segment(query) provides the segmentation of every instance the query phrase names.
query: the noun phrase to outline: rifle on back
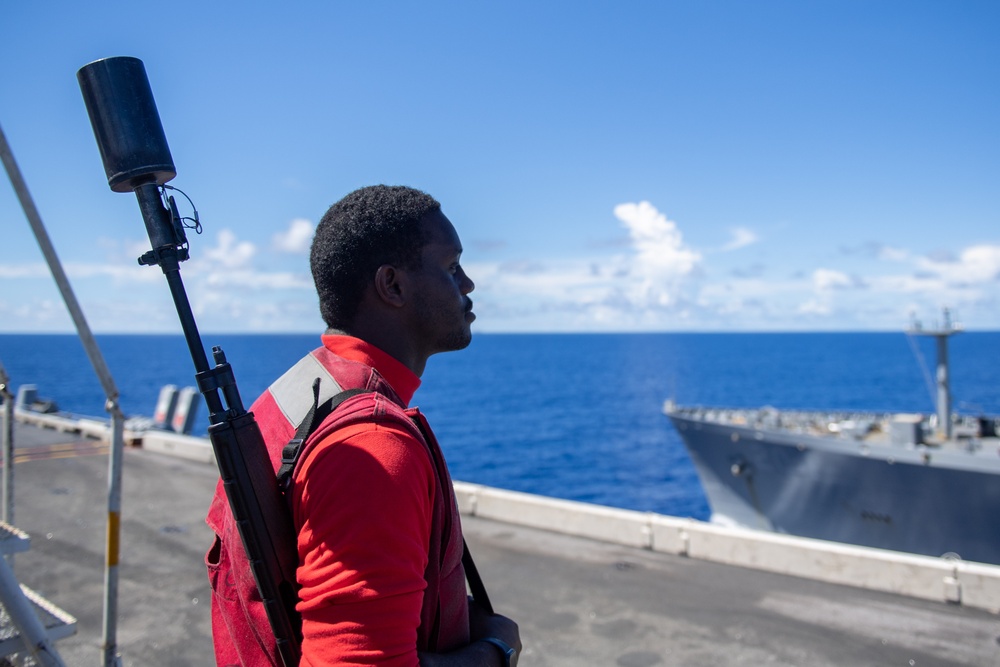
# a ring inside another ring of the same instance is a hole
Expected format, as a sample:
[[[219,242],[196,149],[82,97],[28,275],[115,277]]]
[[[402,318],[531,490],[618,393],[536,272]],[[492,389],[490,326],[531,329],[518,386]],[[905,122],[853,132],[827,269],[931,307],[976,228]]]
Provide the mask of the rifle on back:
[[[189,258],[184,223],[166,184],[176,173],[142,61],[129,57],[115,57],[96,61],[81,68],[77,75],[111,189],[116,192],[135,192],[152,249],[139,258],[140,265],[159,266],[166,277],[194,365],[196,382],[208,406],[210,425],[208,430],[227,497],[276,641],[277,652],[286,667],[298,666],[300,655],[300,621],[294,609],[297,598],[295,584],[297,557],[291,519],[255,417],[244,409],[233,371],[220,347],[213,347],[214,368],[209,364],[179,272],[179,263]]]

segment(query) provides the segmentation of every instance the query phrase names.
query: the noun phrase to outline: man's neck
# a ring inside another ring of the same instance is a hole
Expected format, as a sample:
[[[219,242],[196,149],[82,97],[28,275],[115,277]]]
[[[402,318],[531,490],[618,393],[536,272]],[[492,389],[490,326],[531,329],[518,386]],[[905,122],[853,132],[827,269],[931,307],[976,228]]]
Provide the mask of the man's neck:
[[[401,337],[392,333],[398,329],[391,323],[366,325],[356,322],[339,328],[329,328],[326,333],[332,335],[347,335],[357,338],[377,347],[410,369],[417,377],[421,377],[426,365],[427,357],[419,355],[416,351],[411,349]]]

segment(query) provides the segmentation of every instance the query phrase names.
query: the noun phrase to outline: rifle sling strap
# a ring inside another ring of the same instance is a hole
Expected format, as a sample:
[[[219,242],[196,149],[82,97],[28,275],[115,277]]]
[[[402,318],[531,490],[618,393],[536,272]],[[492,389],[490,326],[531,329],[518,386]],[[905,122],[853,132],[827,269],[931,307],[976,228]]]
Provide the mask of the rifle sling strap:
[[[283,449],[281,465],[277,474],[278,485],[282,492],[286,494],[291,486],[292,476],[301,451],[302,446],[311,433],[341,404],[352,397],[366,392],[367,390],[359,388],[345,390],[333,396],[321,405],[319,404],[320,378],[316,377],[312,384],[313,398],[312,405],[297,428],[293,437]]]

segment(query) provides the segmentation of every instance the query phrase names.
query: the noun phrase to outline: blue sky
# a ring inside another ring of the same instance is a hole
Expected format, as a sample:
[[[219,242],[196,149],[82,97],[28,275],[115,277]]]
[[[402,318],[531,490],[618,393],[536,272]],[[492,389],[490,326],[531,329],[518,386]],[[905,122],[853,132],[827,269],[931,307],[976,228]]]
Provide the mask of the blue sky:
[[[149,246],[134,197],[110,192],[74,74],[82,65],[99,58],[128,54],[144,61],[179,175],[172,183],[194,199],[204,226],[181,270],[202,331],[318,331],[322,328],[305,255],[312,227],[330,204],[357,186],[376,183],[413,185],[437,197],[463,237],[465,270],[476,280],[477,331],[774,331],[901,330],[912,314],[931,322],[945,305],[970,329],[1000,329],[1000,2],[788,1],[649,2],[219,3],[179,1],[167,3],[7,3],[0,11],[0,121],[92,327],[99,332],[177,332],[180,328],[161,273],[134,261]],[[0,181],[0,332],[72,331],[72,324],[7,180]]]

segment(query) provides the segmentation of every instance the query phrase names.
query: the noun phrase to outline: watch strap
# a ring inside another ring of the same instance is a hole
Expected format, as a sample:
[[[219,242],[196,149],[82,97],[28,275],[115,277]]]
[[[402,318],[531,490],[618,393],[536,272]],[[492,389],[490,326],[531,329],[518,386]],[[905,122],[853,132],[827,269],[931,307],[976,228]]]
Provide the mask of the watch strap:
[[[505,667],[510,667],[512,658],[515,656],[516,652],[514,649],[500,639],[493,637],[486,637],[479,640],[480,641],[489,643],[497,647],[503,655],[504,663],[503,663]]]

